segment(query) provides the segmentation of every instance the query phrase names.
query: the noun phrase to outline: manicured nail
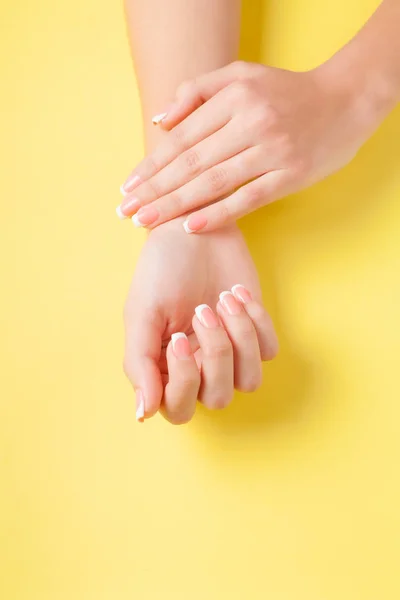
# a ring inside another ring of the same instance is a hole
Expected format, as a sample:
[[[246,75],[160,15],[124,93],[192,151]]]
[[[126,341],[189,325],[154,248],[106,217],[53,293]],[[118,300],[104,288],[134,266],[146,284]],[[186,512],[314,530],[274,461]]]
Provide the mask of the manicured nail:
[[[182,332],[178,332],[171,335],[172,345],[173,351],[176,357],[180,359],[186,359],[192,356],[191,347],[186,334]]]
[[[120,190],[122,195],[125,196],[131,192],[140,182],[141,181],[139,176],[135,174],[131,174],[128,178],[125,182],[125,183],[121,185]]]
[[[252,297],[250,293],[245,287],[240,284],[235,284],[231,289],[231,290],[235,297],[239,300],[244,304],[251,301]]]
[[[127,216],[123,213],[121,209],[121,205],[120,205],[116,207],[116,213],[118,217],[118,218],[122,220],[127,218]]]
[[[196,232],[205,227],[207,223],[207,219],[203,215],[199,214],[190,216],[184,221],[183,226],[186,233],[192,233]]]
[[[136,393],[136,420],[139,422],[144,422],[145,409],[144,404],[144,399],[143,394],[141,390],[137,390]]]
[[[165,112],[154,116],[152,119],[152,123],[155,125],[157,125],[163,121],[167,115],[169,113]]]
[[[117,216],[121,219],[125,219],[131,214],[138,210],[140,203],[138,199],[134,197],[124,200],[116,209]]]
[[[232,316],[240,314],[243,310],[242,306],[236,299],[232,293],[228,291],[223,291],[219,297],[221,304],[228,314]]]
[[[137,227],[147,226],[151,224],[156,221],[159,216],[159,212],[153,207],[142,207],[132,218],[133,223]]]
[[[210,307],[206,304],[202,304],[195,308],[195,313],[197,317],[201,324],[207,328],[216,328],[219,326],[219,322],[216,316]]]

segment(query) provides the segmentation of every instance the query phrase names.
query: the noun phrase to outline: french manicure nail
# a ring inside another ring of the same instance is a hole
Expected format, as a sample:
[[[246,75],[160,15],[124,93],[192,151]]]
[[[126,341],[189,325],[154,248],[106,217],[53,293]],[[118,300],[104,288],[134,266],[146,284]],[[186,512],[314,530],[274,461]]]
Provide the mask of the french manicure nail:
[[[118,218],[122,220],[127,218],[127,216],[123,213],[121,209],[121,205],[120,205],[116,207],[116,213],[118,217]]]
[[[125,219],[131,214],[138,210],[140,206],[139,200],[135,197],[130,198],[125,200],[116,208],[116,213],[120,219]]]
[[[224,291],[220,294],[219,299],[223,307],[229,315],[234,316],[240,314],[243,310],[241,306],[232,293],[228,291]]]
[[[204,228],[207,223],[207,219],[203,215],[199,214],[190,216],[184,221],[183,226],[184,230],[188,233],[193,233],[200,230],[200,229]]]
[[[192,354],[191,349],[188,338],[184,332],[179,332],[172,334],[171,338],[173,351],[176,357],[180,359],[185,359],[189,358]]]
[[[250,292],[242,285],[240,284],[235,284],[231,289],[231,290],[235,297],[243,303],[245,304],[253,300]]]
[[[136,420],[139,422],[143,422],[145,413],[144,400],[143,394],[141,390],[137,390],[136,393]]]
[[[132,218],[133,223],[137,227],[147,226],[151,224],[156,221],[159,216],[158,210],[153,207],[142,207]]]
[[[140,182],[141,181],[139,176],[135,174],[129,176],[125,183],[120,186],[120,190],[122,195],[125,196],[131,192]]]
[[[169,113],[165,112],[154,116],[152,119],[152,123],[155,125],[157,125],[163,121],[167,115]]]
[[[207,328],[216,328],[219,326],[219,322],[216,316],[210,307],[206,304],[202,304],[195,308],[195,313],[197,317],[201,324]]]

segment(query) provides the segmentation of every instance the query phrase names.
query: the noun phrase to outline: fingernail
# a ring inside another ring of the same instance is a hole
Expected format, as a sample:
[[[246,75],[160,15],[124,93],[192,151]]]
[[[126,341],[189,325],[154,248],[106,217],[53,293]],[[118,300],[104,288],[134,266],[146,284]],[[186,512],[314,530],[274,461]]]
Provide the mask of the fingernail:
[[[192,356],[191,348],[186,334],[182,332],[172,334],[171,338],[173,351],[176,357],[180,359],[186,359]]]
[[[144,406],[144,399],[143,394],[141,390],[137,390],[136,393],[136,420],[139,422],[144,422],[145,407]]]
[[[156,221],[159,216],[159,212],[153,207],[142,207],[132,218],[133,223],[137,227],[147,226],[151,224]]]
[[[205,304],[201,304],[195,308],[195,313],[197,317],[201,324],[207,328],[218,328],[219,324],[217,317],[209,306]]]
[[[140,207],[140,203],[138,199],[134,197],[128,199],[123,201],[116,209],[116,213],[120,219],[125,219],[131,214],[135,212]]]
[[[120,205],[116,207],[116,213],[118,217],[118,218],[122,220],[127,218],[125,214],[124,215],[121,209],[121,205]]]
[[[252,297],[250,293],[245,287],[240,284],[235,284],[231,289],[231,290],[235,297],[239,300],[244,304],[251,301]]]
[[[128,179],[121,185],[120,190],[122,195],[125,196],[131,192],[140,182],[141,181],[139,176],[135,174],[133,174],[128,177]]]
[[[152,119],[152,123],[155,125],[157,125],[163,121],[167,115],[169,113],[165,112],[154,116]]]
[[[240,303],[236,299],[232,293],[228,291],[223,291],[219,297],[221,304],[228,314],[232,316],[240,314],[243,310]]]
[[[204,228],[207,223],[207,219],[201,214],[195,215],[197,214],[189,216],[184,222],[183,226],[186,233],[192,233],[198,231],[203,228]]]

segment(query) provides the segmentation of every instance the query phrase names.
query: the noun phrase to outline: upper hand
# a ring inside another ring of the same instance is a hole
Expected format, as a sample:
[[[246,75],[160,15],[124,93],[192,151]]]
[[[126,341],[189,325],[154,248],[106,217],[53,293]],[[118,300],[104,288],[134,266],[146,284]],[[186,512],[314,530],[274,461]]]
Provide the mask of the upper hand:
[[[261,360],[271,360],[277,352],[277,341],[271,320],[260,302],[261,295],[257,274],[246,245],[238,228],[234,227],[203,236],[186,236],[179,221],[173,221],[152,231],[141,253],[125,308],[126,347],[124,365],[126,373],[136,391],[139,419],[149,417],[160,410],[172,423],[184,423],[194,415],[197,398],[210,408],[221,408],[230,402],[234,388],[244,391],[253,391],[261,384]],[[238,282],[243,286],[219,299],[220,292],[228,292]],[[210,306],[197,316],[194,308],[205,304]],[[173,343],[170,338],[177,333],[183,334]]]
[[[121,217],[132,216],[135,224],[153,228],[180,215],[192,213],[185,222],[186,232],[208,231],[221,227],[266,204],[309,185],[339,169],[351,159],[369,135],[356,108],[353,96],[345,85],[340,85],[338,74],[332,74],[328,65],[302,74],[250,63],[238,62],[184,84],[178,91],[177,98],[159,125],[168,132],[159,146],[137,166],[121,189],[125,197],[117,212]]]

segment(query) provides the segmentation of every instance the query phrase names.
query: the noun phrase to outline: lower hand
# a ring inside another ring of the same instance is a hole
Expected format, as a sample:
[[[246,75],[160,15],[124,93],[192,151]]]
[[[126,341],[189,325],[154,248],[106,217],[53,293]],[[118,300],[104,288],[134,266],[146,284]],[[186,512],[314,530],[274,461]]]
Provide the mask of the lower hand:
[[[151,232],[140,256],[125,307],[126,346],[124,368],[136,391],[137,403],[137,417],[141,420],[153,416],[159,409],[171,423],[185,423],[194,415],[197,398],[209,408],[222,408],[230,402],[234,388],[244,391],[253,391],[261,384],[261,361],[273,359],[277,351],[277,341],[271,320],[261,304],[261,293],[256,270],[241,233],[236,226],[202,236],[185,236],[180,219],[163,225]],[[225,294],[218,300],[220,292],[228,292],[238,283],[243,284],[234,289],[235,294]],[[206,303],[209,307],[199,311],[195,315],[195,308]],[[184,334],[172,340],[171,336],[177,333]]]
[[[238,62],[186,83],[178,91],[177,99],[159,125],[169,132],[151,154],[141,162],[121,188],[125,197],[117,212],[121,217],[133,215],[134,224],[153,228],[180,215],[194,211],[184,223],[187,233],[210,231],[233,222],[238,218],[270,202],[310,185],[339,169],[351,160],[377,124],[367,116],[364,104],[359,101],[340,68],[335,70],[334,62],[329,62],[315,70],[299,73],[248,63]]]

